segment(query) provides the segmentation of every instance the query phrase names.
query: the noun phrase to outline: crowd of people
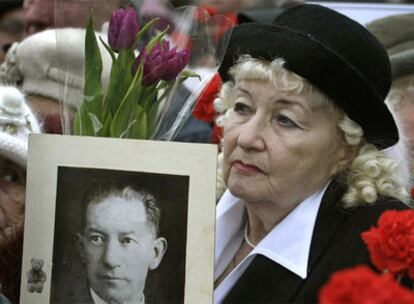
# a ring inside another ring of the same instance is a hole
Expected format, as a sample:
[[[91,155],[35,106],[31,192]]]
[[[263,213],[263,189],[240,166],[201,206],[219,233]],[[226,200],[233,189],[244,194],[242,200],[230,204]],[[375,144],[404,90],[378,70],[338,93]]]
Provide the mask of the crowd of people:
[[[172,25],[174,5],[195,4],[205,7],[210,14],[225,14],[236,22],[218,71],[223,83],[211,100],[217,110],[215,122],[198,121],[194,116],[189,119],[175,139],[179,141],[212,143],[214,123],[223,128],[218,167],[219,199],[217,204],[214,303],[266,303],[317,302],[317,292],[334,271],[359,264],[371,265],[369,254],[359,235],[377,222],[382,211],[411,209],[414,171],[414,13],[390,16],[363,25],[331,9],[302,1],[220,1],[114,0],[98,6],[94,0],[71,1],[37,0],[1,0],[0,6],[0,303],[19,303],[23,242],[28,136],[32,133],[68,133],[74,116],[83,98],[85,25],[93,7],[96,32],[105,32],[105,22],[113,9],[129,6],[141,11],[140,18],[158,17]],[[107,287],[107,281],[95,273],[114,267],[127,267],[131,264],[111,266],[99,257],[96,248],[107,249],[102,236],[106,230],[119,224],[111,218],[101,232],[85,230],[79,233],[79,243],[86,259],[95,266],[88,267],[90,283],[88,303],[145,303],[146,299],[142,279],[136,287],[133,279],[129,280],[131,294]],[[86,202],[86,227],[98,219],[92,216],[112,200],[118,200],[128,216],[148,208],[147,203],[154,201],[151,195],[127,188],[102,191]],[[158,268],[167,247],[167,241],[158,236],[157,219],[150,219],[148,215],[143,219],[151,237],[149,249],[158,253],[149,257],[143,270]],[[102,79],[105,86],[109,82],[111,57],[100,44],[104,61]],[[184,87],[173,97],[178,100],[187,94]],[[60,101],[65,90],[65,105]],[[153,206],[157,218],[159,210]]]

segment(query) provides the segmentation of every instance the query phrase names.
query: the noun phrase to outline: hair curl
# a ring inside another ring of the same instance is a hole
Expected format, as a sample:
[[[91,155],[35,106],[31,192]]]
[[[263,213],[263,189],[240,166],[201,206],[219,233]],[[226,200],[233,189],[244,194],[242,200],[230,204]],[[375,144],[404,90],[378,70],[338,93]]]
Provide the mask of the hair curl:
[[[285,92],[291,92],[297,94],[307,94],[316,106],[326,106],[328,110],[335,114],[338,120],[338,127],[342,132],[346,141],[350,145],[356,145],[360,146],[358,153],[347,169],[340,173],[340,180],[345,181],[348,187],[343,199],[345,208],[375,202],[380,195],[393,197],[407,203],[408,195],[399,176],[399,162],[390,158],[383,152],[379,150],[373,145],[364,141],[362,128],[348,117],[332,100],[305,79],[298,75],[284,68],[284,60],[280,58],[267,62],[247,56],[242,56],[229,72],[233,80],[224,83],[220,92],[214,103],[215,109],[220,114],[215,121],[220,126],[224,126],[225,121],[231,114],[237,83],[243,80],[270,80],[274,87]]]

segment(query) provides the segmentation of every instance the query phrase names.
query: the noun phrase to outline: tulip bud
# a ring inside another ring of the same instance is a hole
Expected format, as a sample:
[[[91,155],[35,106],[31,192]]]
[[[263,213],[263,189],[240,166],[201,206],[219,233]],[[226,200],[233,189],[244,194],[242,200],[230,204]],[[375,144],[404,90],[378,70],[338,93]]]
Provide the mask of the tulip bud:
[[[112,13],[109,25],[108,38],[109,45],[116,51],[123,49],[132,47],[137,34],[139,30],[139,26],[137,20],[137,15],[135,10],[131,6],[126,10],[122,8],[117,10]]]
[[[189,51],[187,50],[176,51],[176,48],[175,48],[168,52],[167,58],[165,63],[166,67],[166,71],[165,71],[163,76],[162,79],[168,81],[175,79],[178,75],[185,67],[188,63],[189,59]]]
[[[160,80],[170,81],[176,78],[178,74],[182,71],[187,64],[189,59],[189,51],[185,50],[179,51],[175,48],[169,50],[169,42],[162,41],[162,43],[158,43],[148,55],[144,49],[143,51],[137,58],[132,68],[132,73],[135,74],[139,64],[144,60],[143,81],[144,85],[148,86]]]

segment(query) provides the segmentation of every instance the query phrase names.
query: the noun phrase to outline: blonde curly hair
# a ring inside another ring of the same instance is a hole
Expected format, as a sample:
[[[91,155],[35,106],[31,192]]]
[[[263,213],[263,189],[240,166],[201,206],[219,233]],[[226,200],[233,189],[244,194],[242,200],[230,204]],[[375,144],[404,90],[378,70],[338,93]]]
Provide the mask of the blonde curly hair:
[[[270,80],[275,87],[282,91],[308,95],[321,106],[326,106],[338,119],[338,127],[342,132],[347,144],[360,146],[357,155],[348,168],[341,173],[340,179],[345,181],[348,187],[346,192],[342,199],[345,207],[350,207],[375,202],[379,196],[388,196],[396,198],[408,204],[408,194],[399,175],[399,162],[390,158],[383,152],[379,150],[373,145],[364,141],[362,128],[348,117],[333,101],[305,79],[284,68],[284,60],[280,58],[267,62],[247,56],[242,56],[229,72],[234,80],[225,83],[214,103],[215,109],[220,114],[215,122],[222,127],[232,111],[234,96],[237,83],[242,80]],[[218,189],[224,192],[225,187],[222,179],[218,181]],[[219,158],[219,174],[222,167],[222,154]]]

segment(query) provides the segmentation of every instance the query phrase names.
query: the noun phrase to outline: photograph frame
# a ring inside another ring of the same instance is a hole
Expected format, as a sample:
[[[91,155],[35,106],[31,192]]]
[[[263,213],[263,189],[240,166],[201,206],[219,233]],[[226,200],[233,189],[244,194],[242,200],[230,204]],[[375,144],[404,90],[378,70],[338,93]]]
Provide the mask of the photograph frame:
[[[120,176],[124,174],[138,174],[166,178],[176,177],[177,180],[187,180],[188,196],[186,210],[185,271],[183,303],[211,303],[213,298],[214,247],[216,171],[217,163],[217,146],[209,144],[197,144],[155,141],[54,135],[32,135],[29,140],[29,148],[27,176],[25,230],[20,303],[58,303],[51,302],[53,269],[58,266],[53,264],[56,226],[69,224],[57,221],[59,171],[63,172],[62,168],[71,172],[81,171],[114,172]],[[32,259],[43,260],[44,264],[42,269],[47,277],[40,292],[30,292],[28,288],[28,280]]]

